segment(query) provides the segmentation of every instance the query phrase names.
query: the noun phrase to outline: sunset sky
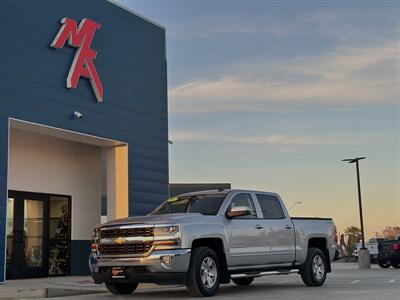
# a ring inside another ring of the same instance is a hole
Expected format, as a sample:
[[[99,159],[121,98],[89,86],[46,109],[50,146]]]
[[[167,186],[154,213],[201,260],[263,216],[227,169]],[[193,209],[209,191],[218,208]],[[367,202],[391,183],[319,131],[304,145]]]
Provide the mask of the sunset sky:
[[[231,182],[234,188],[255,189],[279,192],[288,206],[297,201],[302,201],[290,213],[295,216],[312,216],[333,217],[340,230],[349,225],[359,226],[355,166],[340,162],[345,157],[368,156],[361,164],[361,176],[366,230],[368,238],[388,225],[400,226],[400,50],[399,1],[257,1],[216,1],[202,0],[183,1],[125,0],[120,2],[135,11],[165,26],[167,31],[167,57],[168,61],[170,138],[174,143],[170,149],[170,182]]]

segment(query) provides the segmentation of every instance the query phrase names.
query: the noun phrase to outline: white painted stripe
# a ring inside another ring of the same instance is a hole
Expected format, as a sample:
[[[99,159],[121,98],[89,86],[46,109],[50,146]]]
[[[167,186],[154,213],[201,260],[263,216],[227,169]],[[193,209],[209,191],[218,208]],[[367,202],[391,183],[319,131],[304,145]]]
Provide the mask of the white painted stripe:
[[[361,281],[359,280],[355,280],[349,283],[351,284],[355,284]]]

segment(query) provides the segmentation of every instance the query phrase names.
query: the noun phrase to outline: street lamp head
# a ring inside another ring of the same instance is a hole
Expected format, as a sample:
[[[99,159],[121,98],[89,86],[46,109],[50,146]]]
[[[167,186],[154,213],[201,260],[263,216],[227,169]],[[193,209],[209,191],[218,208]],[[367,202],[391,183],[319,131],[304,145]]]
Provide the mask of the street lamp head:
[[[365,157],[354,157],[356,158],[348,159],[343,159],[342,161],[350,163],[354,163],[360,160],[365,159],[367,158]]]

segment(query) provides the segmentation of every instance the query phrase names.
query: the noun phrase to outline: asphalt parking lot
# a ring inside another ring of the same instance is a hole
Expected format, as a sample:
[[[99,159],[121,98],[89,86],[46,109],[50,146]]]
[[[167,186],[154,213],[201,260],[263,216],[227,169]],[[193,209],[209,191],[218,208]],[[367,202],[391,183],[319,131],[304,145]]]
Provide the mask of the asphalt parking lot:
[[[222,286],[217,294],[213,299],[225,300],[226,299],[244,299],[248,300],[269,299],[283,299],[310,300],[314,299],[318,300],[329,299],[342,300],[347,299],[351,300],[366,299],[393,300],[400,299],[400,270],[391,268],[389,269],[382,269],[374,265],[371,270],[359,270],[356,264],[335,263],[333,266],[333,272],[329,274],[326,284],[322,287],[306,287],[302,282],[300,276],[296,274],[280,276],[268,276],[256,279],[252,286],[246,287],[238,287],[232,284]],[[109,294],[98,294],[82,296],[59,298],[54,299],[158,299],[191,299],[184,287],[172,287],[168,286],[142,289],[139,288],[134,294],[127,296],[117,296]]]

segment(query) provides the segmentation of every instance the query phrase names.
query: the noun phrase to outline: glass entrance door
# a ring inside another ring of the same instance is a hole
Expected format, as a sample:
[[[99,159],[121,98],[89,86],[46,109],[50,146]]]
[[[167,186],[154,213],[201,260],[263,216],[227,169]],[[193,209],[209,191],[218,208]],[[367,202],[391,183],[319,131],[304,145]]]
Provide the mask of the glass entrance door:
[[[31,193],[10,191],[9,195],[7,211],[7,251],[6,255],[7,269],[7,278],[11,279],[22,278],[42,277],[69,274],[70,256],[70,197]]]
[[[8,277],[13,278],[21,278],[46,276],[47,263],[47,237],[45,233],[47,229],[45,220],[49,217],[46,215],[47,205],[44,197],[39,194],[17,193],[9,192],[9,205],[13,205],[13,208],[9,207],[8,211],[13,213],[12,220],[8,215],[7,238],[8,242],[7,251],[7,261]]]

